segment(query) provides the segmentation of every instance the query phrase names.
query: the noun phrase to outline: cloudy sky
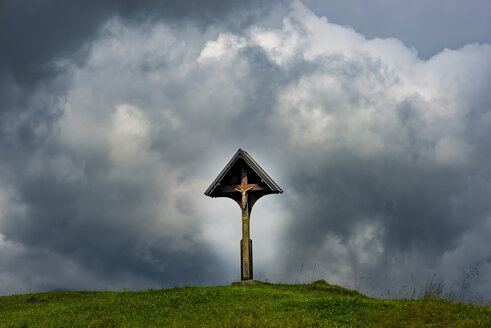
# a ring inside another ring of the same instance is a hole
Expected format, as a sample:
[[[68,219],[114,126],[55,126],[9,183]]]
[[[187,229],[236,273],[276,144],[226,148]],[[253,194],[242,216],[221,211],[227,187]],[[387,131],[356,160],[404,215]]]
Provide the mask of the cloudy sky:
[[[238,148],[246,149],[283,189],[285,194],[265,196],[255,205],[251,220],[256,279],[278,282],[301,282],[319,278],[376,296],[421,286],[431,279],[452,286],[453,292],[491,297],[491,6],[490,0],[370,1],[251,1],[73,1],[0,1],[0,295],[62,289],[114,290],[226,284],[239,279],[240,208],[229,199],[210,199],[202,194]]]

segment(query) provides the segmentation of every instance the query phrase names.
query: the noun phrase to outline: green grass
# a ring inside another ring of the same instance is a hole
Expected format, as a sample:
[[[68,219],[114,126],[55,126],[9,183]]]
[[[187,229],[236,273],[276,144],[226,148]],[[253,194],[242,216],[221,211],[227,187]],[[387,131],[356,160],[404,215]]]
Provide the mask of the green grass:
[[[55,292],[17,295],[0,297],[0,327],[201,327],[491,327],[491,308],[487,306],[478,306],[430,298],[418,300],[384,300],[367,297],[357,292],[321,282],[316,283],[291,285],[259,283],[254,284],[211,287],[188,287],[141,291],[101,292]]]

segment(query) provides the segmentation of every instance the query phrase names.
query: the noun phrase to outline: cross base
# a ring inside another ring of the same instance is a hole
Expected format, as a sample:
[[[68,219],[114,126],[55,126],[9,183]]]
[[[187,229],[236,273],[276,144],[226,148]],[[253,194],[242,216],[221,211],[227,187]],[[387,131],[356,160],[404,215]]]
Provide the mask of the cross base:
[[[248,247],[249,251],[248,261],[244,262],[244,250],[244,243],[243,238],[240,242],[240,250],[241,258],[240,263],[241,279],[242,281],[251,280],[253,279],[253,268],[252,247],[252,241],[250,238]]]

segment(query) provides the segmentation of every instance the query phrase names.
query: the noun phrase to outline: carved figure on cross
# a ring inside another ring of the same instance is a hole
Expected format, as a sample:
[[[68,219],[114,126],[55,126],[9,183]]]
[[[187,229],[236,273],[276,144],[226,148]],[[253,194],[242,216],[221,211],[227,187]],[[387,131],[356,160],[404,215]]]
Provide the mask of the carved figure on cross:
[[[253,189],[255,185],[238,185],[240,186],[236,186],[235,189],[236,191],[241,192],[242,196],[241,201],[241,207],[243,211],[245,211],[247,207],[248,196],[247,193],[249,190]]]

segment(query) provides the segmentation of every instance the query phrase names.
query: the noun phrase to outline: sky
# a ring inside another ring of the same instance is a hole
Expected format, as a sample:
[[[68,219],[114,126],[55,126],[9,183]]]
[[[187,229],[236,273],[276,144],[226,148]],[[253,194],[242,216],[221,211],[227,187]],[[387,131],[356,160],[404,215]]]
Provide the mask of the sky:
[[[280,195],[268,195],[255,204],[251,217],[255,278],[275,282],[306,282],[321,279],[374,296],[395,296],[422,290],[431,281],[440,284],[456,297],[469,296],[491,299],[491,92],[491,1],[355,1],[204,1],[18,1],[0,1],[0,274],[0,295],[57,290],[108,290],[160,288],[188,285],[225,285],[239,279],[240,208],[231,199],[211,199],[203,193],[239,147],[248,151],[285,192]]]

